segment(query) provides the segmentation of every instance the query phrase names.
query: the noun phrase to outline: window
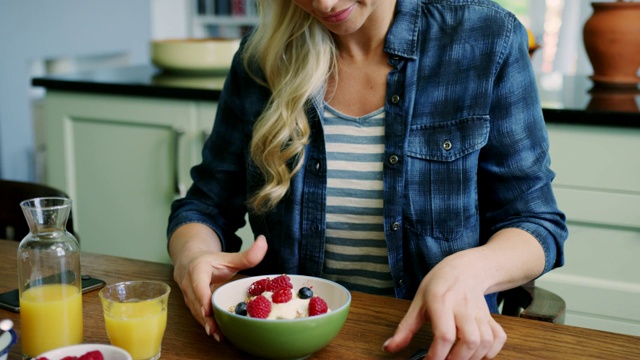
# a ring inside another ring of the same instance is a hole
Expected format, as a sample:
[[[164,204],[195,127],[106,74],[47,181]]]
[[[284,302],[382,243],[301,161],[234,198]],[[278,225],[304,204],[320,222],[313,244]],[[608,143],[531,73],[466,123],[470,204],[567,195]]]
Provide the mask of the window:
[[[582,38],[582,28],[592,11],[589,0],[493,0],[516,15],[523,25],[532,31],[541,47],[534,55],[533,60],[534,69],[540,73],[547,73],[558,72],[564,74],[570,74],[591,75],[592,69],[585,51]]]

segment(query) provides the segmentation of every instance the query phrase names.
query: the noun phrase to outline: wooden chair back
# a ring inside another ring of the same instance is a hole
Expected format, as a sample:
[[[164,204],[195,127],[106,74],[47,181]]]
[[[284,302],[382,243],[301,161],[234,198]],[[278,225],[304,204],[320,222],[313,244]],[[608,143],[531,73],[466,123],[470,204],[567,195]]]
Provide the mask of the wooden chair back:
[[[20,206],[20,202],[29,199],[40,197],[59,197],[70,198],[67,194],[62,191],[46,185],[36,183],[4,180],[0,180],[0,238],[21,241],[29,232],[29,228]],[[78,236],[74,229],[72,213],[70,213],[67,223],[67,230],[70,232],[79,240]]]
[[[543,321],[564,324],[566,304],[562,297],[552,292],[536,286],[533,280],[531,282],[515,288],[501,292],[498,297],[498,304],[502,303],[502,314]]]

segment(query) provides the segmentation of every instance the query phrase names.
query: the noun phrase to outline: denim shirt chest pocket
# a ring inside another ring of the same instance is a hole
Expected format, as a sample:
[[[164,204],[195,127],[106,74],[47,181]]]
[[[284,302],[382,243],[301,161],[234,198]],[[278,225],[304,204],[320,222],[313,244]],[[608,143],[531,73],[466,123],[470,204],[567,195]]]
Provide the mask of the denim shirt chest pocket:
[[[488,143],[490,125],[488,116],[474,116],[441,123],[415,124],[409,129],[406,152],[407,158],[405,184],[406,193],[404,215],[405,226],[419,235],[445,241],[453,241],[477,223],[477,210],[478,206],[477,193],[477,177],[480,149]]]

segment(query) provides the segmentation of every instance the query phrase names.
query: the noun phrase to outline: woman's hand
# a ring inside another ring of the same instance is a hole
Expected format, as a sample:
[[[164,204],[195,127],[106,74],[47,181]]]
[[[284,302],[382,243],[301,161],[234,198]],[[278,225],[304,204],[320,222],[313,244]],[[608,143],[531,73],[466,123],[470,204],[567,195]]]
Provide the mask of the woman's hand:
[[[256,266],[263,258],[267,250],[267,242],[264,236],[259,236],[249,249],[239,253],[227,253],[221,252],[220,241],[216,234],[207,227],[200,224],[188,224],[184,226],[196,225],[187,231],[180,228],[175,232],[170,241],[170,252],[174,265],[174,278],[181,289],[186,303],[195,319],[204,327],[208,335],[212,335],[217,341],[221,341],[221,335],[216,326],[213,317],[211,298],[214,284],[227,281],[239,271]]]
[[[427,274],[422,281],[407,313],[399,325],[395,333],[383,346],[386,351],[395,352],[407,346],[413,336],[425,322],[430,321],[434,338],[426,357],[430,360],[453,359],[471,359],[494,358],[502,348],[507,339],[503,328],[492,318],[484,295],[512,288],[537,277],[544,269],[545,257],[541,245],[531,234],[517,228],[506,228],[495,233],[484,246],[458,252],[444,259]]]
[[[506,334],[502,328],[492,317],[484,296],[486,288],[483,273],[468,265],[471,258],[457,254],[446,259],[438,265],[423,279],[407,313],[399,325],[394,335],[383,346],[386,351],[395,352],[407,346],[416,332],[428,321],[431,323],[434,338],[425,359],[435,360],[446,359],[475,359],[494,358],[502,348],[506,340]]]

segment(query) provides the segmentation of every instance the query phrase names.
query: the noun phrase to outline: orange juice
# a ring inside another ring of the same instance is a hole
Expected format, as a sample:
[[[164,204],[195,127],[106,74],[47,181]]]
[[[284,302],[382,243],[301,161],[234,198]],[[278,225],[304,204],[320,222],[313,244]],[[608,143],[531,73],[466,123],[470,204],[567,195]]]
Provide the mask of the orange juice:
[[[106,328],[111,344],[122,348],[128,351],[134,360],[151,359],[159,355],[163,336],[166,327],[167,317],[167,310],[161,301],[152,301],[111,303],[109,310],[105,312],[105,322]]]
[[[34,357],[46,351],[63,346],[83,343],[82,296],[81,292],[76,286],[65,284],[49,284],[35,287],[28,289],[22,293],[20,300],[21,333],[22,353]]]

